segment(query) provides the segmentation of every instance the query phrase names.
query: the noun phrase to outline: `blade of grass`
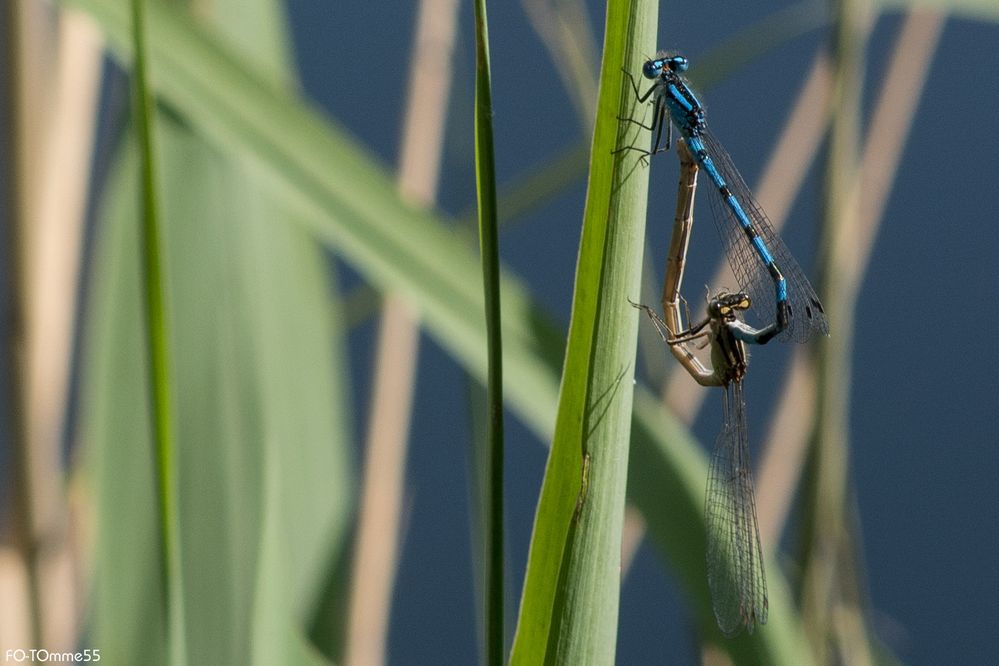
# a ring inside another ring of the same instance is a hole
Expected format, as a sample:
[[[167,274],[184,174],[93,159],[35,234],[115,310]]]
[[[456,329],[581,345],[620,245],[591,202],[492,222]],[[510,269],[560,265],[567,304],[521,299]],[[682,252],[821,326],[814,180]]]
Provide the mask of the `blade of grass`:
[[[465,244],[450,232],[440,218],[403,205],[388,174],[333,123],[283,91],[271,89],[218,46],[164,8],[152,4],[156,14],[151,37],[157,56],[159,93],[220,150],[254,157],[281,192],[286,204],[304,212],[300,222],[383,290],[398,290],[419,307],[428,332],[474,376],[485,382],[485,336],[481,321],[466,314],[483,308],[479,265]],[[693,601],[701,627],[714,626],[704,574],[702,500],[707,467],[703,453],[683,428],[643,389],[636,393],[636,421],[629,462],[629,496],[646,516],[649,532],[669,559]],[[563,338],[514,277],[505,274],[501,279],[507,404],[544,440],[552,436],[558,372],[562,364]],[[765,661],[799,664],[804,657],[793,604],[783,595],[779,568],[770,566],[771,616],[766,630],[727,645],[732,655],[761,655]],[[127,28],[120,0],[66,0],[87,9],[100,20],[118,53],[127,52]]]
[[[637,152],[619,151],[636,138],[617,118],[631,115],[636,102],[622,70],[637,71],[643,54],[654,49],[657,2],[612,0],[608,6],[597,115],[590,160],[590,174],[577,269],[573,307],[555,433],[538,504],[511,663],[567,663],[578,664],[614,662],[620,577],[620,554],[631,414],[637,320],[627,300],[637,296],[644,234],[648,179]]]
[[[161,581],[166,623],[169,662],[178,665],[186,663],[181,546],[179,538],[179,503],[176,473],[176,455],[172,418],[172,397],[169,320],[166,303],[163,250],[161,239],[154,139],[152,95],[147,81],[144,0],[132,0],[133,76],[133,114],[140,152],[141,196],[140,236],[141,278],[144,289],[145,340],[148,357],[149,398],[151,402],[152,438],[155,454],[155,476],[158,500],[157,506],[160,534]]]
[[[820,241],[819,288],[830,321],[835,323],[835,334],[818,342],[818,383],[815,434],[808,454],[803,486],[801,603],[803,619],[818,662],[854,658],[870,663],[871,655],[860,599],[857,553],[849,519],[849,486],[848,461],[852,321],[857,290],[847,288],[842,273],[855,254],[855,225],[858,218],[859,197],[852,185],[858,171],[865,48],[873,21],[871,8],[865,0],[844,0],[836,5],[836,23],[832,41],[833,77],[831,102],[832,114],[824,177],[823,218]]]
[[[475,0],[476,80],[475,109],[475,151],[480,247],[483,278],[487,348],[487,390],[486,394],[488,463],[487,484],[488,512],[485,543],[487,664],[498,666],[504,662],[504,563],[503,476],[504,456],[502,344],[500,297],[499,252],[494,147],[493,140],[490,61],[487,17],[485,0]]]

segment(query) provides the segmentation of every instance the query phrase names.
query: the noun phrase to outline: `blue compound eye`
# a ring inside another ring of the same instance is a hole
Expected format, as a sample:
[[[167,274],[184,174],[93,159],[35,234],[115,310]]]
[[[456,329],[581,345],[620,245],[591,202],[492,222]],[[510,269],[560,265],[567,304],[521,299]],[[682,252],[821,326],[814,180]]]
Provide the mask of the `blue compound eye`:
[[[643,66],[643,75],[649,79],[656,79],[662,73],[663,64],[661,60],[647,60]]]
[[[669,60],[670,69],[675,72],[683,72],[687,71],[688,67],[688,61],[686,57],[680,56],[675,56]]]

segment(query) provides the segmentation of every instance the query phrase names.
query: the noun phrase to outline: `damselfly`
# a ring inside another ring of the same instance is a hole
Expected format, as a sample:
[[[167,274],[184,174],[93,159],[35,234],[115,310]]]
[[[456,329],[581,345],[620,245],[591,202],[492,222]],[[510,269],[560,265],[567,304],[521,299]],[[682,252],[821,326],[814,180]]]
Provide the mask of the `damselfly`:
[[[682,142],[680,148],[681,171],[676,214],[662,295],[663,319],[648,306],[633,304],[647,313],[676,358],[700,385],[723,387],[723,423],[710,463],[705,503],[708,582],[717,623],[725,636],[735,636],[745,627],[749,632],[767,620],[768,606],[765,575],[758,529],[748,442],[743,381],[748,365],[747,344],[762,344],[774,332],[757,330],[743,322],[739,315],[751,305],[748,294],[721,292],[709,300],[706,319],[686,330],[681,330],[680,291],[693,213],[693,204],[698,168]],[[711,348],[711,368],[706,367],[691,350],[691,343],[702,338]]]
[[[642,95],[631,74],[627,73],[640,104],[653,97],[653,114],[651,126],[636,120],[627,119],[651,130],[655,136],[652,151],[631,147],[646,154],[654,154],[670,148],[672,125],[677,127],[698,164],[708,175],[714,186],[710,198],[717,228],[723,240],[729,262],[741,288],[750,295],[756,315],[765,322],[763,343],[778,332],[782,339],[803,342],[815,332],[828,334],[828,325],[821,303],[797,262],[775,232],[765,213],[734,166],[726,151],[707,129],[704,108],[682,75],[688,69],[688,59],[678,54],[663,54],[644,63],[643,76],[656,82]],[[766,296],[771,283],[775,294],[774,300]]]
[[[748,355],[744,344],[755,342],[760,332],[744,323],[738,314],[751,306],[747,294],[721,292],[709,300],[706,319],[685,331],[673,332],[649,306],[640,305],[652,319],[664,340],[676,354],[678,349],[686,360],[684,366],[699,384],[723,387],[723,423],[711,459],[705,499],[708,580],[714,613],[719,627],[726,636],[735,636],[745,628],[751,633],[757,624],[765,624],[768,613],[766,581],[757,521],[749,447],[743,381],[748,365]],[[711,346],[711,368],[706,368],[687,346],[697,339],[705,339]]]

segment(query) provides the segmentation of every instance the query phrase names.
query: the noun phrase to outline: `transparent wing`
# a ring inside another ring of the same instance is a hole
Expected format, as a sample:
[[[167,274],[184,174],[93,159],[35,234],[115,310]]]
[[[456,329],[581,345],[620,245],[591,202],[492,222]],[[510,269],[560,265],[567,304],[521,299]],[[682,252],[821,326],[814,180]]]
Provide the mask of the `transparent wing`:
[[[734,166],[727,152],[709,132],[704,132],[701,138],[720,175],[743,208],[770,252],[786,280],[791,315],[789,325],[780,335],[781,339],[804,343],[813,333],[828,334],[828,323],[821,304],[812,286],[791,253],[773,229],[767,216]],[[766,324],[776,321],[776,302],[773,281],[766,267],[754,249],[735,216],[716,188],[712,187],[709,197],[714,218],[731,267],[740,285],[751,297],[753,312]]]
[[[714,613],[721,631],[728,637],[738,635],[744,627],[751,634],[757,624],[763,624],[767,621],[768,607],[765,575],[757,521],[745,416],[745,404],[740,380],[725,387],[723,404],[724,422],[711,461],[706,493],[707,557],[708,580]]]

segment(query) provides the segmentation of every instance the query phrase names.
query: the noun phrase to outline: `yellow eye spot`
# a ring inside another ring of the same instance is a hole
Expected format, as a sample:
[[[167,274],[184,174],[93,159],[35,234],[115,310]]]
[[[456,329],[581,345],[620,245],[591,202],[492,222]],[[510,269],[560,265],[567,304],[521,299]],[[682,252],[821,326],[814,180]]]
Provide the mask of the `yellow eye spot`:
[[[720,309],[720,313],[723,315],[728,315],[730,311],[730,307],[726,306],[721,306]]]

